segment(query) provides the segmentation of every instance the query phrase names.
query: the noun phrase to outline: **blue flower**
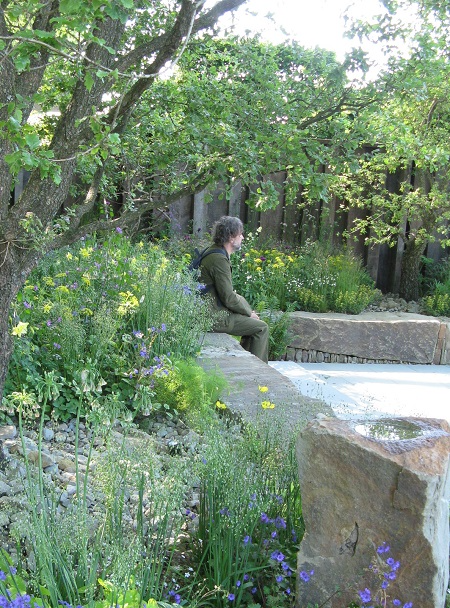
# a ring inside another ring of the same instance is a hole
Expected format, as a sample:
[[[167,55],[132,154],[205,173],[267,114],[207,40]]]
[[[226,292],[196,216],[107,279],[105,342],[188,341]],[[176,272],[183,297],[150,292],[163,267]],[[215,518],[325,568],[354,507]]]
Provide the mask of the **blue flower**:
[[[377,553],[380,554],[385,553],[390,551],[390,546],[386,544],[386,542],[385,541],[382,545],[377,548]]]
[[[123,232],[123,230],[118,226],[116,227],[116,231],[118,234],[122,234]]]
[[[247,535],[246,535],[243,540],[243,542],[246,546],[249,543],[251,543],[251,536]]]
[[[166,325],[167,324],[163,323],[161,325],[161,331],[165,332],[166,330]]]
[[[234,601],[235,597],[236,596],[232,593],[229,593],[228,596],[227,595],[229,601]]]
[[[403,608],[411,608],[413,607],[413,603],[412,602],[408,602],[404,604]]]
[[[179,594],[175,594],[174,598],[173,598],[175,603],[178,604],[180,604],[181,600],[181,596]]]
[[[275,527],[279,529],[281,528],[284,529],[286,528],[286,523],[284,519],[282,517],[278,516],[277,516],[274,523],[275,523]]]
[[[6,575],[4,571],[0,570],[0,581],[4,581],[6,579]]]
[[[263,512],[261,515],[261,521],[264,523],[268,523],[270,521],[268,516],[267,514]]]
[[[396,599],[394,599],[393,602],[392,602],[394,606],[401,606],[401,602],[402,603],[400,600]]]
[[[304,582],[308,582],[310,579],[310,575],[305,571],[301,571],[299,576]]]
[[[288,563],[284,561],[283,561],[281,565],[283,570],[287,571],[291,569]]]
[[[381,587],[382,589],[386,589],[387,588],[389,584],[388,581],[384,580],[386,581],[384,581],[381,583]]]
[[[285,578],[281,575],[278,575],[276,578],[276,582],[279,583],[281,583],[284,579]]]
[[[366,587],[363,591],[359,591],[359,595],[363,603],[367,603],[371,601],[371,593],[369,589],[367,588]]]
[[[287,588],[285,592],[287,595],[290,595],[291,591],[290,588]]]
[[[239,580],[237,581],[236,582],[236,586],[238,589],[241,585],[241,581]]]

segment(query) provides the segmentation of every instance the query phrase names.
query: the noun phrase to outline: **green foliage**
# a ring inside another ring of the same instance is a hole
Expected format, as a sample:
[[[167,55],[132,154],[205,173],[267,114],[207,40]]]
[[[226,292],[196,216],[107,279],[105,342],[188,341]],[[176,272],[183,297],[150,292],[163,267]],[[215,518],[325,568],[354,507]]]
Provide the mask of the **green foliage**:
[[[168,406],[169,408],[178,412],[192,423],[199,424],[204,420],[209,418],[207,411],[211,412],[211,405],[215,403],[227,385],[226,379],[216,371],[205,371],[192,360],[177,360],[167,374],[160,375],[155,381],[154,388],[155,401]]]
[[[82,411],[88,412],[94,402],[103,401],[112,411],[118,404],[133,411],[155,409],[152,390],[154,379],[172,366],[168,355],[180,358],[193,356],[197,353],[203,333],[210,328],[212,321],[191,277],[182,273],[179,263],[168,259],[159,247],[142,243],[133,244],[119,233],[102,242],[94,238],[58,253],[47,256],[28,280],[13,306],[11,322],[15,345],[6,385],[6,409],[14,409],[15,394],[24,391],[41,401],[36,390],[46,373],[51,373],[56,388],[49,401],[54,417],[67,420],[75,416],[81,401]]]
[[[280,428],[271,421],[270,425],[261,420],[251,429],[244,429],[242,435],[219,428],[207,434],[199,470],[201,481],[201,493],[198,532],[194,536],[196,558],[199,564],[198,575],[203,578],[208,589],[217,589],[212,606],[227,606],[234,596],[233,605],[248,606],[252,601],[264,603],[269,595],[276,594],[280,606],[290,606],[295,583],[294,577],[297,534],[302,532],[300,497],[292,442],[284,442]]]
[[[434,291],[431,295],[425,296],[422,300],[422,305],[426,313],[432,315],[450,317],[450,280],[448,280],[444,283],[435,283]]]

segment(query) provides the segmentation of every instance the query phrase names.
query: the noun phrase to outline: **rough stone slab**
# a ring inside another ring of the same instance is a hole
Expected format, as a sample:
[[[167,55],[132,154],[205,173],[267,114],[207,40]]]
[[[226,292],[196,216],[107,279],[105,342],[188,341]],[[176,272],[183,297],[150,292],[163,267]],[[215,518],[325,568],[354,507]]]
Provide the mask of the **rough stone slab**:
[[[373,572],[368,567],[376,554],[377,547],[385,543],[391,547],[391,552],[377,557],[381,566],[389,556],[400,563],[396,580],[389,580],[388,594],[391,599],[397,598],[421,608],[444,608],[448,579],[448,556],[449,536],[448,513],[450,486],[450,425],[444,420],[405,418],[359,423],[323,417],[310,423],[297,439],[297,455],[306,533],[301,543],[298,558],[298,572],[314,570],[314,575],[306,585],[298,584],[297,603],[298,608],[308,605],[325,605],[329,608],[341,608],[358,599],[355,591],[369,589],[373,592],[380,589],[380,581],[374,581]],[[391,432],[398,428],[406,429],[404,434]],[[373,436],[358,431],[369,428]],[[342,590],[339,596],[333,595],[337,586]]]
[[[224,375],[229,384],[228,390],[221,395],[221,399],[233,413],[240,415],[243,419],[249,422],[254,422],[256,417],[261,415],[274,417],[285,425],[287,429],[302,428],[319,413],[333,416],[332,409],[322,401],[303,396],[293,387],[291,381],[274,369],[243,349],[237,340],[227,334],[217,333],[207,333],[197,360],[204,370],[216,370]],[[275,408],[265,410],[261,409],[261,401],[269,400],[275,404]],[[268,386],[268,391],[264,393],[259,392],[259,386]]]
[[[450,323],[446,321],[446,329],[444,341],[441,356],[441,364],[446,365],[450,365]]]
[[[422,315],[406,313],[363,313],[359,315],[348,315],[336,313],[312,313],[297,311],[290,314],[290,325],[289,330],[292,337],[289,346],[294,348],[376,360],[397,361],[405,363],[433,364],[441,324],[438,319]]]

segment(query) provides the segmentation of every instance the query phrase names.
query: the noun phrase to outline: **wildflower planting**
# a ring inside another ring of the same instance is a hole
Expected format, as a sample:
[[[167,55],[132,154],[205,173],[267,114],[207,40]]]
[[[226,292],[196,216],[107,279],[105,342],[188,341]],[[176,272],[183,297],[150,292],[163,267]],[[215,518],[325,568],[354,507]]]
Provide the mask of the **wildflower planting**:
[[[128,241],[120,230],[103,242],[93,237],[57,254],[49,254],[27,282],[11,310],[10,327],[15,343],[0,420],[17,423],[21,435],[17,450],[23,457],[20,473],[27,499],[8,531],[8,551],[0,550],[0,605],[4,608],[110,607],[151,608],[179,605],[191,608],[288,608],[294,606],[297,585],[307,585],[315,571],[296,572],[297,549],[304,531],[294,446],[296,430],[288,432],[278,417],[279,405],[267,399],[268,386],[259,386],[261,398],[253,425],[245,425],[227,410],[224,380],[217,372],[205,372],[194,362],[204,332],[214,323],[199,294],[196,280],[187,272],[188,254],[175,258],[159,245]],[[250,301],[270,326],[272,358],[281,355],[287,329],[288,309],[358,311],[377,295],[358,262],[346,254],[326,255],[313,246],[296,253],[257,247],[251,238],[243,252],[234,257],[236,289]],[[62,424],[74,430],[73,471],[64,473],[72,485],[71,500],[60,501],[64,489],[56,484],[43,437]],[[371,570],[380,580],[379,589],[359,589],[356,606],[387,606],[386,586],[399,567],[388,559]],[[154,420],[182,422],[187,441],[162,443],[146,432]],[[392,605],[412,608],[394,598]],[[0,448],[0,467],[6,465]]]
[[[11,331],[15,338],[15,347],[6,384],[6,408],[14,412],[18,400],[43,401],[39,389],[45,375],[51,373],[53,378],[52,415],[64,420],[76,416],[82,395],[94,395],[98,401],[113,401],[130,410],[148,410],[154,407],[153,390],[154,378],[168,373],[175,360],[188,358],[197,352],[204,331],[210,329],[212,322],[197,291],[195,282],[179,262],[169,260],[158,246],[141,243],[133,244],[121,234],[116,234],[107,241],[87,240],[75,247],[59,253],[49,255],[30,277],[12,309]],[[82,412],[87,413],[88,401],[82,397]]]
[[[236,254],[233,259],[233,280],[237,291],[243,295],[256,307],[262,302],[270,302],[273,309],[288,310],[302,310],[314,312],[324,312],[331,311],[358,314],[381,295],[374,287],[374,283],[362,266],[361,261],[347,252],[331,253],[317,242],[299,249],[284,251],[278,248],[258,246],[258,238],[251,234],[246,238],[240,257]]]

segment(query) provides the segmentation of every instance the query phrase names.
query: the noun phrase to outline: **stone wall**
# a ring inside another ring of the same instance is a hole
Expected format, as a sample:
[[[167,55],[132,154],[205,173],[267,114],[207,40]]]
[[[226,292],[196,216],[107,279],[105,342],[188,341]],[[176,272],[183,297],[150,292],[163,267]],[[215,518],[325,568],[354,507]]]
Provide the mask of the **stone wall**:
[[[450,364],[450,323],[436,318],[418,314],[404,313],[383,313],[369,312],[356,315],[349,315],[337,313],[312,313],[297,311],[290,314],[290,339],[286,354],[287,359],[300,362],[361,363],[403,363],[426,364]]]

